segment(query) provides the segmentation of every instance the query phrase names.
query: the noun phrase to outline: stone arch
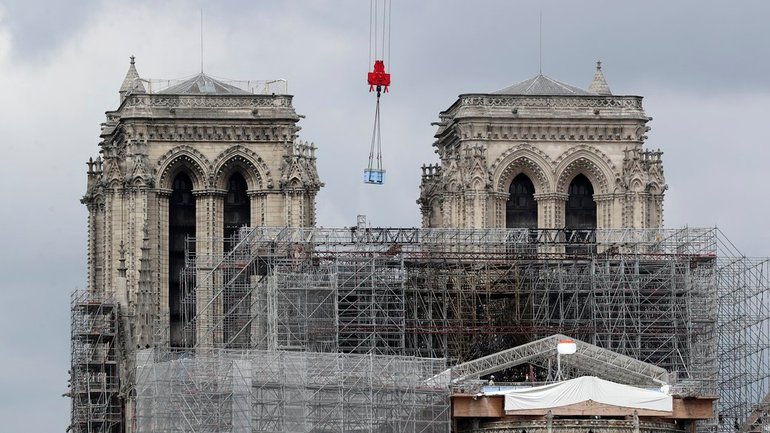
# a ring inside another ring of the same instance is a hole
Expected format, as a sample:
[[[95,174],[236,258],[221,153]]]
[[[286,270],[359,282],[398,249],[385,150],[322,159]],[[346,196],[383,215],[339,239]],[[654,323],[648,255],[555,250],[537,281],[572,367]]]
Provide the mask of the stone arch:
[[[552,160],[543,152],[527,144],[523,144],[510,149],[497,158],[490,168],[490,170],[493,174],[493,189],[497,192],[507,193],[510,184],[517,175],[523,173],[534,183],[536,193],[543,193],[548,192],[551,188],[552,183],[551,168],[553,164]]]
[[[92,204],[98,206],[104,206],[106,202],[106,199],[103,190],[103,188],[96,188],[95,191],[90,199],[90,204]]]
[[[173,180],[177,174],[183,171],[189,175],[192,182],[194,190],[202,190],[209,186],[207,173],[211,171],[211,165],[206,157],[200,152],[192,147],[187,145],[176,147],[165,154],[158,160],[158,173],[160,173],[158,185],[161,188],[171,189]]]
[[[289,188],[294,189],[299,189],[301,188],[303,184],[301,180],[296,176],[292,176],[288,181],[287,184]]]
[[[251,226],[252,220],[251,212],[252,204],[248,193],[249,187],[248,182],[240,171],[235,171],[227,177],[224,192],[222,213],[224,244],[224,251],[229,252],[235,247],[237,240],[235,236],[242,227],[247,226]]]
[[[564,152],[558,159],[554,172],[558,178],[555,187],[555,192],[559,193],[568,194],[567,190],[571,181],[579,174],[586,176],[593,186],[595,194],[605,194],[610,192],[610,180],[615,178],[614,174],[616,170],[610,159],[602,152],[588,145],[580,145],[571,148]]]
[[[169,174],[169,185],[171,192],[168,197],[167,213],[161,217],[164,221],[162,231],[166,236],[167,243],[164,256],[166,260],[168,284],[169,344],[173,347],[188,347],[192,342],[193,335],[185,329],[185,316],[192,313],[192,306],[181,299],[185,297],[185,279],[181,275],[186,263],[187,238],[196,236],[196,231],[200,224],[196,200],[194,192],[195,186],[193,175],[186,162],[175,165],[176,169]]]
[[[443,226],[442,222],[442,211],[441,213],[442,200],[440,197],[436,196],[429,200],[428,207],[428,213],[429,217],[428,222],[428,227],[433,228],[439,228]]]
[[[538,225],[538,205],[534,196],[535,192],[534,184],[529,176],[524,173],[518,173],[512,180],[509,185],[509,194],[505,204],[505,227],[510,228],[526,228],[535,229]]]
[[[130,185],[137,188],[146,187],[151,187],[153,184],[153,180],[151,176],[146,174],[135,174],[132,178],[128,178],[127,181]]]
[[[264,160],[256,153],[240,145],[228,148],[217,156],[213,163],[213,184],[216,188],[225,189],[228,179],[233,173],[238,172],[244,177],[250,190],[259,190],[271,187],[272,183],[270,176],[270,171]]]
[[[117,189],[122,187],[126,185],[125,180],[120,178],[116,178],[114,177],[105,181],[105,184],[108,188],[113,189]]]
[[[108,185],[113,188],[122,186],[125,180],[124,172],[123,168],[116,157],[105,158],[103,164],[102,180]]]
[[[469,186],[471,190],[476,191],[481,191],[485,189],[485,187],[486,183],[484,179],[479,176],[474,176],[474,177],[470,179]]]

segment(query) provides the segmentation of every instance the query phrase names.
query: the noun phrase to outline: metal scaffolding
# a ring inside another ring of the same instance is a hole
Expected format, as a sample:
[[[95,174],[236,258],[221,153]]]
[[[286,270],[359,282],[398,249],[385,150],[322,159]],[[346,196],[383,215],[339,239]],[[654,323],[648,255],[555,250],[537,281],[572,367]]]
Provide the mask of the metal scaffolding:
[[[741,432],[756,431],[766,431],[770,418],[770,333],[770,258],[749,258],[742,256],[730,242],[720,232],[719,241],[720,253],[719,268],[715,275],[718,298],[718,358],[720,377],[720,399],[717,404],[726,430],[732,428]]]
[[[395,356],[279,351],[216,349],[192,353],[170,351],[166,349],[147,349],[137,352],[136,425],[138,433],[215,432],[349,432],[378,431],[439,433],[449,431],[449,392],[446,386],[430,385],[426,380],[446,368],[445,360]]]
[[[766,422],[770,403],[770,260],[743,258],[717,229],[646,230],[409,229],[369,228],[362,224],[351,228],[242,228],[228,253],[215,252],[222,240],[190,240],[183,278],[183,335],[188,337],[183,348],[169,348],[169,317],[157,318],[154,350],[136,352],[135,392],[137,405],[136,422],[145,431],[174,431],[176,421],[187,423],[184,431],[373,431],[380,427],[401,431],[448,431],[448,387],[435,382],[439,364],[453,366],[560,333],[666,370],[674,389],[681,395],[718,396],[715,419],[699,427],[716,431],[754,431]],[[498,381],[520,381],[529,369],[513,359],[508,369],[495,373]],[[540,381],[550,371],[542,356],[533,361]],[[403,420],[384,426],[379,419]],[[73,319],[82,312],[73,303]],[[398,411],[425,408],[410,415]],[[73,333],[73,350],[79,338]]]
[[[479,378],[484,375],[500,371],[513,366],[536,363],[544,358],[551,359],[555,348],[562,341],[568,340],[575,343],[576,351],[560,362],[562,368],[578,371],[580,376],[593,375],[619,383],[652,387],[670,384],[668,372],[664,369],[612,351],[579,341],[564,335],[557,334],[463,363],[458,364],[443,373],[449,376],[453,385]]]
[[[189,295],[182,300],[194,314],[185,322],[186,332],[195,336],[194,348],[210,347],[310,351],[446,358],[452,363],[465,362],[558,333],[667,369],[676,382],[678,392],[689,395],[719,395],[719,416],[741,425],[759,408],[768,388],[770,344],[767,262],[741,257],[717,229],[612,229],[608,230],[444,229],[371,228],[361,225],[350,228],[244,228],[232,252],[222,255],[200,252],[188,256]],[[523,372],[513,369],[506,373],[512,381]]]
[[[119,398],[119,378],[116,342],[119,330],[118,326],[117,305],[112,300],[84,291],[75,291],[71,299],[71,346],[70,393],[72,405],[71,432],[76,433],[117,433],[121,432],[122,414],[121,400]]]

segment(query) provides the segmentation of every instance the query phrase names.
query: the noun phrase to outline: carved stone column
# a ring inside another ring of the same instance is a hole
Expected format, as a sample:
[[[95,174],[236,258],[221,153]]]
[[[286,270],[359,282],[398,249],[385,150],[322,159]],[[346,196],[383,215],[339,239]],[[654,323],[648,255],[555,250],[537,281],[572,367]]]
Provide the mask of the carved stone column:
[[[104,279],[102,287],[105,293],[111,296],[115,296],[117,269],[118,252],[120,248],[120,244],[122,231],[122,195],[120,186],[117,183],[111,187],[106,189],[105,206],[105,236],[104,241],[105,247],[105,251],[103,263],[103,275]]]
[[[605,228],[611,228],[614,226],[613,221],[613,217],[615,202],[615,198],[614,194],[594,194],[593,198],[596,204],[596,225],[598,229]]]
[[[640,228],[644,227],[644,220],[645,208],[646,201],[642,192],[633,192],[632,195],[632,223],[631,227],[636,228]]]
[[[169,246],[169,204],[173,189],[159,188],[156,191],[157,214],[158,218],[157,225],[158,229],[156,249],[160,252],[156,258],[156,265],[158,270],[159,292],[158,298],[159,302],[158,311],[158,325],[159,329],[155,332],[163,331],[162,344],[169,344],[170,340],[169,329],[170,318],[169,293],[169,258],[168,254]]]
[[[100,262],[101,258],[100,252],[100,236],[102,229],[99,225],[101,221],[104,210],[102,204],[96,201],[87,203],[88,215],[88,251],[87,255],[88,267],[88,290],[92,292],[97,291],[100,274],[99,270],[102,266]]]
[[[538,228],[549,229],[565,227],[565,210],[566,202],[568,198],[568,194],[562,193],[544,193],[540,194],[535,194],[533,198],[537,201],[538,207]]]
[[[566,201],[569,195],[562,193],[543,193],[534,195],[538,208],[538,229],[557,229],[564,228],[565,222],[564,218]],[[539,245],[538,252],[542,254],[558,254],[564,252],[564,247],[560,245]]]
[[[510,194],[506,192],[491,192],[489,195],[490,206],[488,212],[488,216],[490,223],[489,227],[504,228],[506,227],[506,204]]]
[[[267,193],[257,190],[246,191],[250,201],[250,222],[252,227],[266,226],[266,211],[265,206],[266,202],[265,198]]]
[[[272,227],[282,227],[288,225],[285,218],[286,213],[285,204],[285,200],[283,196],[284,195],[277,191],[274,193],[265,194],[263,201],[264,201],[263,208],[265,209],[264,216],[264,225]]]
[[[291,191],[285,191],[283,195],[283,201],[284,217],[285,225],[288,227],[294,227],[294,210],[292,204],[293,204]]]
[[[458,205],[456,195],[455,193],[447,193],[445,202],[443,223],[442,227],[448,228],[449,227],[455,227],[459,228],[458,219],[457,217],[458,213]]]
[[[196,299],[196,344],[206,347],[212,347],[222,342],[222,328],[216,324],[222,317],[222,301],[221,296],[217,297],[217,290],[222,284],[220,276],[213,271],[222,258],[223,244],[223,211],[225,190],[194,191],[196,211],[196,248],[197,268],[195,293]]]
[[[663,226],[664,221],[663,216],[664,198],[664,194],[657,194],[652,197],[651,201],[654,208],[651,211],[651,215],[650,228],[659,228]]]
[[[464,202],[466,227],[476,229],[489,227],[488,223],[487,208],[487,193],[482,190],[477,190],[471,189],[466,191],[463,197]]]
[[[605,213],[606,223],[601,227],[610,228],[618,228],[625,227],[624,221],[625,209],[625,193],[612,193],[610,194],[602,195],[602,197],[607,197],[607,201],[605,205]]]

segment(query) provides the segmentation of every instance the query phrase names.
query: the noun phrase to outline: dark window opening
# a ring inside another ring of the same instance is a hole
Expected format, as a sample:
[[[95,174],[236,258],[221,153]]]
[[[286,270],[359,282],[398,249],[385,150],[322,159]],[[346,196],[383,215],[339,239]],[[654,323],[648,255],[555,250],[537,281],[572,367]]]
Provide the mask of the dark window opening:
[[[188,237],[194,237],[196,229],[196,217],[195,200],[192,193],[192,181],[186,173],[180,173],[174,179],[172,185],[172,192],[169,204],[169,287],[170,341],[171,347],[191,347],[194,343],[192,329],[185,330],[185,321],[191,319],[195,312],[195,303],[193,297],[194,282],[189,278],[184,278],[185,264],[185,251]]]
[[[565,211],[565,228],[567,239],[587,239],[591,240],[595,239],[594,233],[597,226],[596,205],[593,197],[594,191],[591,183],[587,177],[582,174],[578,174],[572,181],[569,186],[568,193],[568,198]],[[584,245],[568,245],[566,251],[569,254],[592,254],[596,247],[583,241]]]
[[[534,197],[535,188],[532,182],[526,174],[520,173],[512,181],[509,187],[509,195],[506,204],[506,228],[529,229],[528,240],[526,243],[510,243],[507,249],[508,253],[520,256],[529,256],[537,253],[536,240],[537,240],[538,214],[537,203]]]
[[[516,176],[511,183],[509,190],[509,197],[506,206],[506,228],[522,228],[537,229],[537,203],[534,197],[535,190],[532,181],[523,173]]]
[[[247,184],[243,176],[239,173],[235,173],[229,177],[224,206],[224,226],[225,252],[230,251],[235,246],[233,238],[241,227],[248,227],[250,224],[250,201],[247,192]]]
[[[224,278],[227,284],[223,293],[223,306],[225,310],[224,337],[225,346],[232,348],[248,348],[250,343],[251,306],[249,290],[248,272],[244,272],[245,268],[255,264],[235,259],[232,267],[227,267],[224,271]],[[224,225],[223,229],[225,254],[231,251],[236,247],[238,240],[237,236],[239,228],[250,226],[250,200],[247,192],[248,188],[244,177],[239,173],[233,173],[228,180],[227,191],[224,202]]]

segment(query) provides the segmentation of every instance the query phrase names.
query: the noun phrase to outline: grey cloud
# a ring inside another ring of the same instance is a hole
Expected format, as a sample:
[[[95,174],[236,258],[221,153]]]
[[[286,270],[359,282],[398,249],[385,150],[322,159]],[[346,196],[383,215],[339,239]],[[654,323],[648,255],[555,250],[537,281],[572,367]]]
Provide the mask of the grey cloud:
[[[211,74],[237,79],[288,78],[298,111],[303,115],[301,136],[319,145],[319,171],[327,185],[319,196],[319,224],[326,226],[353,225],[357,213],[367,213],[375,225],[419,226],[417,205],[419,164],[435,161],[431,122],[463,92],[489,92],[531,77],[538,72],[538,14],[543,8],[543,72],[553,77],[585,88],[592,78],[595,58],[602,58],[608,83],[615,93],[642,94],[653,121],[648,146],[663,149],[668,182],[666,219],[668,226],[719,224],[732,241],[748,255],[767,254],[768,235],[763,227],[767,151],[762,127],[770,94],[770,44],[764,27],[770,8],[765,2],[717,3],[695,1],[599,2],[550,1],[534,2],[436,0],[394,3],[392,54],[393,88],[383,99],[383,150],[388,181],[378,188],[360,182],[367,160],[375,102],[363,79],[368,66],[368,2],[359,0],[304,2],[256,2],[243,0],[206,5],[206,68]],[[0,29],[12,31],[14,57],[0,60],[0,81],[5,88],[0,104],[1,189],[0,238],[7,247],[0,250],[0,329],[0,389],[13,392],[13,406],[0,399],[0,413],[8,430],[62,431],[67,423],[68,400],[62,398],[69,363],[67,303],[69,291],[85,283],[86,210],[77,202],[85,187],[84,161],[97,153],[99,126],[105,111],[116,107],[118,89],[128,66],[128,55],[135,54],[140,75],[152,78],[176,78],[198,72],[197,16],[202,1],[148,2],[9,2],[4,3],[5,14]]]

